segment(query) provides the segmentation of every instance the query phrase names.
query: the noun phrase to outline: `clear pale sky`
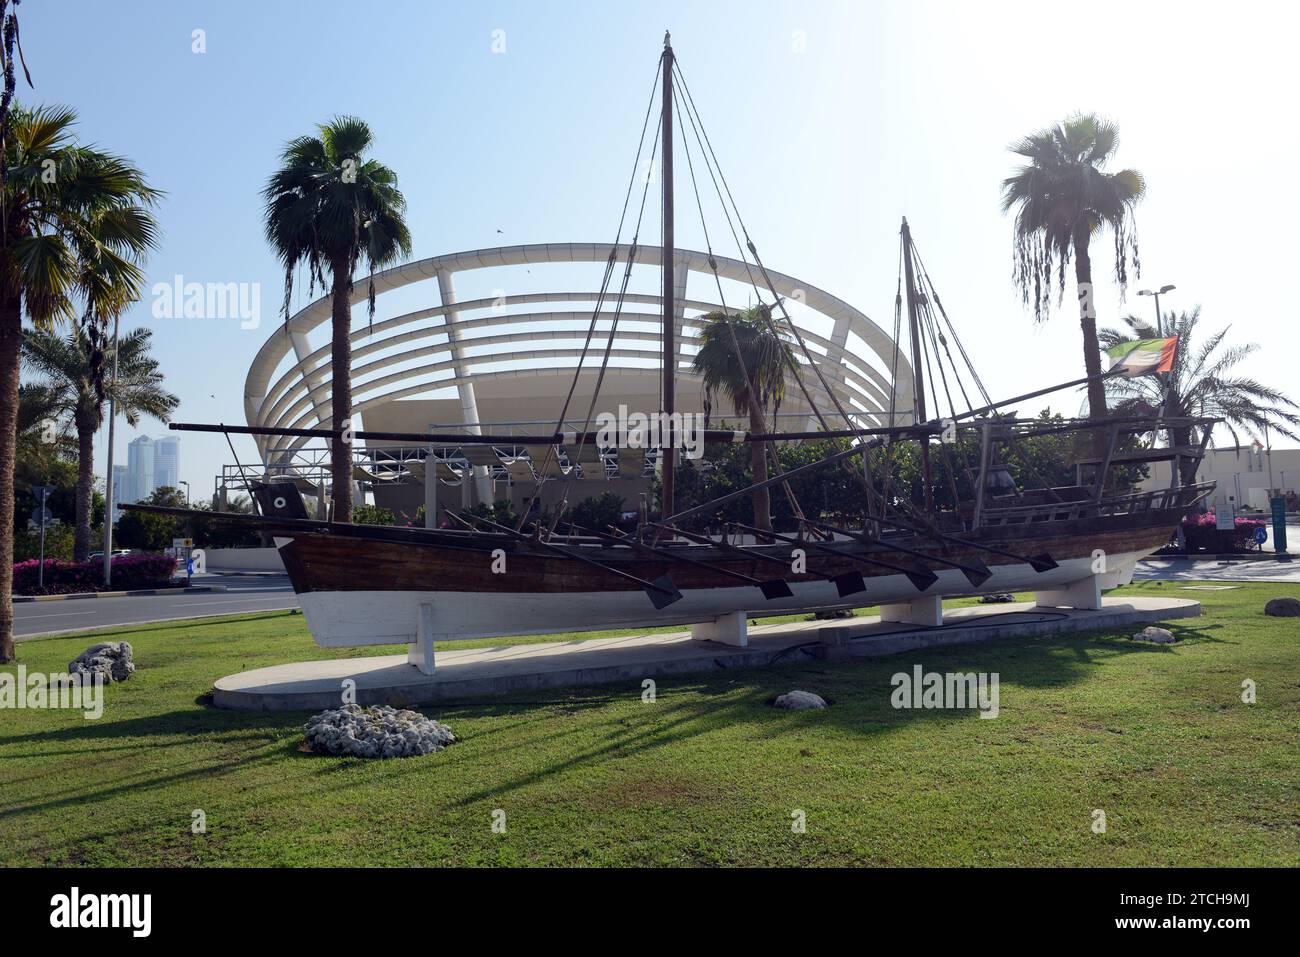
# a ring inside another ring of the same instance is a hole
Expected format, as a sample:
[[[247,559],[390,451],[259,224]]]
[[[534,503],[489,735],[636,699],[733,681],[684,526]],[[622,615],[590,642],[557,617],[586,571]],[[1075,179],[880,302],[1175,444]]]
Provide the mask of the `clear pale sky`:
[[[262,326],[242,331],[235,320],[153,320],[148,299],[123,318],[126,326],[149,322],[183,421],[243,422],[242,389],[248,363],[276,323],[283,277],[263,238],[259,193],[285,141],[336,113],[359,114],[376,132],[375,156],[398,171],[418,257],[512,243],[610,240],[665,29],[672,29],[675,48],[745,218],[769,265],[840,295],[886,327],[892,322],[899,219],[906,214],[941,295],[992,393],[1003,397],[1081,375],[1080,336],[1070,305],[1038,327],[1011,285],[1011,222],[999,213],[999,184],[1016,164],[1007,144],[1081,109],[1108,115],[1122,131],[1116,166],[1143,171],[1150,192],[1137,213],[1143,273],[1122,305],[1110,277],[1110,237],[1093,241],[1100,324],[1133,310],[1150,319],[1154,307],[1135,290],[1174,282],[1166,309],[1203,305],[1205,325],[1266,347],[1244,370],[1298,397],[1296,309],[1287,288],[1300,260],[1296,28],[1295,9],[1280,5],[1168,3],[691,2],[673,3],[221,2],[28,0],[20,9],[24,51],[37,89],[20,88],[23,100],[75,106],[83,139],[131,158],[164,191],[161,246],[148,264],[149,285],[182,274],[187,281],[261,283]],[[185,435],[182,472],[197,497],[211,495],[215,471],[230,457],[220,436]],[[700,247],[692,216],[680,215],[677,245]],[[118,424],[118,462],[135,432]],[[205,30],[207,53],[191,52],[195,29]],[[505,31],[505,53],[492,53],[494,30]]]

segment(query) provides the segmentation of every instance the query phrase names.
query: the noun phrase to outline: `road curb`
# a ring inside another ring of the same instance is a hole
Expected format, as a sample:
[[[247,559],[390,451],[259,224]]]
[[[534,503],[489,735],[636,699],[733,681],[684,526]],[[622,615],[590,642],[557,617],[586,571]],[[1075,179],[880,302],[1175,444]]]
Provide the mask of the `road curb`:
[[[230,586],[220,585],[203,585],[201,586],[178,587],[101,592],[74,593],[50,595],[26,596],[13,596],[13,603],[40,602],[67,600],[78,600],[135,596],[152,596],[187,593],[227,592]]]
[[[232,570],[209,570],[205,574],[224,577],[285,577],[287,573],[283,571],[254,571]]]
[[[1289,552],[1279,553],[1241,553],[1219,554],[1185,555],[1149,555],[1141,562],[1160,561],[1174,561],[1197,562],[1213,561],[1228,562],[1257,562],[1268,561],[1280,563],[1288,563],[1294,561],[1297,556]]]

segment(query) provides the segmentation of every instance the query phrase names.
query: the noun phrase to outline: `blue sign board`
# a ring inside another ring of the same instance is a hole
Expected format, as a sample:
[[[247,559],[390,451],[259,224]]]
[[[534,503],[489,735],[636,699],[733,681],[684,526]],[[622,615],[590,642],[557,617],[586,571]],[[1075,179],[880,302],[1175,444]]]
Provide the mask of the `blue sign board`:
[[[1263,527],[1258,527],[1254,533],[1254,540],[1256,544],[1263,545],[1267,540],[1268,535],[1266,529]]]

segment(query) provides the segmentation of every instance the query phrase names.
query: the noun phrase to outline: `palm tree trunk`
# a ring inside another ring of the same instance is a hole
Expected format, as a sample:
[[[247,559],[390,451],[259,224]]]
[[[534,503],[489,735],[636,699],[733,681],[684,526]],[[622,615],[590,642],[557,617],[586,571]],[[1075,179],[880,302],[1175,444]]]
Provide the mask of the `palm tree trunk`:
[[[766,486],[755,491],[752,495],[754,526],[765,531],[772,531],[770,491]],[[768,480],[768,469],[766,455],[766,443],[750,442],[752,483],[757,485]],[[745,398],[749,407],[749,423],[751,433],[761,434],[767,430],[764,408],[752,390],[747,388]]]
[[[93,497],[93,449],[95,426],[80,410],[75,418],[78,443],[78,471],[75,496],[74,562],[88,561],[90,551],[91,522]]]
[[[351,358],[350,337],[351,316],[350,293],[350,276],[345,259],[333,262],[332,319],[332,428],[341,429],[351,413],[351,394],[350,371]],[[334,521],[348,523],[353,521],[352,466],[351,445],[340,436],[331,439],[331,466]]]
[[[1193,436],[1191,427],[1183,427],[1170,430],[1171,443],[1176,447],[1187,447],[1193,445]],[[1198,461],[1184,459],[1179,466],[1180,473],[1179,480],[1181,485],[1194,485]],[[1170,414],[1167,408],[1163,414]]]
[[[17,296],[5,296],[0,302],[0,663],[15,661],[16,655],[13,632],[12,578],[14,531],[14,479],[22,330],[21,319],[21,299]]]
[[[1102,372],[1092,292],[1091,266],[1088,248],[1088,236],[1082,235],[1075,238],[1074,245],[1076,281],[1079,295],[1080,322],[1083,338],[1083,347],[1086,373],[1089,378],[1087,389],[1089,409],[1089,418],[1096,419],[1104,418],[1107,410],[1104,386],[1100,378]]]
[[[755,527],[767,531],[772,531],[771,510],[769,488],[763,487],[753,492],[752,499]],[[751,465],[754,484],[766,482],[768,478],[768,472],[766,456],[766,442],[751,442]]]

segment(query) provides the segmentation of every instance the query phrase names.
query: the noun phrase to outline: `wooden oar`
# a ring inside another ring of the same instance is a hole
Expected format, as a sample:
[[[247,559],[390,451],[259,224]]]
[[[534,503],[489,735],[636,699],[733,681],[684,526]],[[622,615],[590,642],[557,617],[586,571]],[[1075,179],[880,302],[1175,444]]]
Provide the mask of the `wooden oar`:
[[[806,541],[790,536],[733,522],[729,525],[762,536],[769,536],[802,547],[808,547],[821,552],[863,563],[887,568],[905,575],[918,591],[924,591],[938,580],[937,576],[929,569],[919,565],[911,569],[889,562],[842,551],[816,542]],[[861,574],[854,573],[854,577],[842,576],[836,579],[837,587],[841,587],[841,597],[866,589]],[[845,579],[842,586],[840,579]],[[860,581],[862,586],[856,587]],[[853,587],[848,591],[843,589]]]
[[[886,543],[847,529],[842,529],[820,522],[805,518],[804,522],[809,525],[833,533],[843,534],[869,547],[875,547],[898,551],[924,559],[960,569],[972,586],[978,588],[994,574],[986,564],[976,559],[974,563],[968,564],[928,553],[895,543]]]
[[[645,525],[671,532],[689,540],[716,547],[724,551],[749,559],[762,561],[778,565],[788,571],[791,563],[784,559],[769,555],[756,549],[752,550],[740,547],[724,540],[716,541],[707,536],[692,532],[673,526],[647,521]],[[838,577],[809,570],[808,574],[818,577],[826,581],[835,582]]]
[[[588,529],[569,523],[571,527],[616,545],[627,546],[634,550],[666,560],[678,562],[706,569],[712,572],[741,581],[760,589],[765,599],[769,600],[792,597],[793,593],[786,581],[780,579],[772,580],[761,580],[752,576],[710,564],[706,562],[675,553],[672,550],[654,547],[627,536],[617,536]]]
[[[662,609],[674,603],[683,597],[667,575],[653,582],[638,577],[561,546],[546,542],[478,516],[470,516],[474,521],[491,527],[520,541],[528,543],[549,551],[587,564],[637,584],[644,590],[657,609]],[[468,521],[463,517],[448,509],[448,513],[454,516],[464,523]]]

